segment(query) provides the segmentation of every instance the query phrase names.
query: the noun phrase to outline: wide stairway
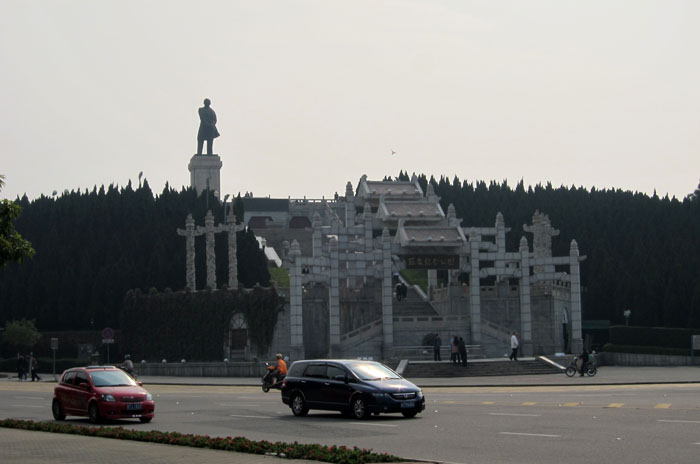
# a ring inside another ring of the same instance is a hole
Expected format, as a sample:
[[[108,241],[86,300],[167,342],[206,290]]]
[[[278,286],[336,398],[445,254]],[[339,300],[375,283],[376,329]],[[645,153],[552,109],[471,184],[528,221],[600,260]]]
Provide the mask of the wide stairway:
[[[429,302],[423,300],[422,296],[419,294],[413,286],[408,286],[406,299],[399,301],[394,298],[392,306],[393,315],[397,317],[433,316],[437,316],[438,314]]]
[[[448,361],[437,362],[431,361],[409,361],[402,375],[409,378],[460,377],[497,376],[512,375],[533,375],[562,373],[562,370],[542,359],[538,358],[522,358],[516,362],[505,359],[469,359],[466,368]]]

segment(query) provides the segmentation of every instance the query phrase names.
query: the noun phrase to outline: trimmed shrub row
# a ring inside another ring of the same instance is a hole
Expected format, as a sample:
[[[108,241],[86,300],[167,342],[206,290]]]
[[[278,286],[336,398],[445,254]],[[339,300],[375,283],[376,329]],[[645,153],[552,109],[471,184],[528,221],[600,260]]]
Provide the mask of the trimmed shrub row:
[[[2,419],[0,423],[0,427],[48,432],[61,433],[166,444],[265,455],[274,455],[290,459],[301,459],[343,464],[355,464],[393,462],[400,462],[404,459],[384,453],[375,453],[371,450],[354,447],[350,448],[343,446],[328,446],[313,444],[308,444],[260,441],[255,441],[242,437],[212,437],[205,435],[184,434],[176,432],[144,431],[131,430],[120,427],[112,428],[88,427],[52,422],[38,422],[14,419]]]

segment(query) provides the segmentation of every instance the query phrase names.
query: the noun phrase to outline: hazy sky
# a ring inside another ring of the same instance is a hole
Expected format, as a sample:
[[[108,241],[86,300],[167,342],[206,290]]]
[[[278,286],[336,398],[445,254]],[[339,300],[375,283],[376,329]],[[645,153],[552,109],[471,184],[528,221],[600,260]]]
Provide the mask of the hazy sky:
[[[257,196],[318,198],[344,192],[347,180],[355,186],[362,173],[375,180],[404,171],[475,180],[519,182],[620,189],[684,197],[700,183],[700,1],[592,1],[536,0],[500,1],[429,0],[377,1],[176,1],[60,1],[0,0],[0,174],[7,175],[2,197],[51,195],[51,191],[136,182],[141,170],[156,194],[167,182],[178,188],[189,183],[188,161],[196,150],[197,110],[205,97],[211,98],[221,136],[213,144],[222,161],[222,193],[252,192]]]

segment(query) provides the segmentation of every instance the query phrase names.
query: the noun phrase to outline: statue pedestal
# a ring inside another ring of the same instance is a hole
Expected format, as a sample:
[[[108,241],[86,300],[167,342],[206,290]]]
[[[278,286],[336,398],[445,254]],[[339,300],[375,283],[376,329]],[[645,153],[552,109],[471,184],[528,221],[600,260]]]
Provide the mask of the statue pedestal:
[[[199,195],[208,188],[211,191],[218,191],[221,195],[220,180],[220,171],[223,163],[218,155],[194,155],[189,162],[188,166],[191,176],[191,185]]]

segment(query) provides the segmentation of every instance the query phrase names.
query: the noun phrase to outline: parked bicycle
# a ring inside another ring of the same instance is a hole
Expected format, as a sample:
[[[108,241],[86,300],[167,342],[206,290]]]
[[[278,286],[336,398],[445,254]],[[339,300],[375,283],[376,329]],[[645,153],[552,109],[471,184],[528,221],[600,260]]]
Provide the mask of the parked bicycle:
[[[579,371],[577,367],[580,358],[577,355],[574,359],[566,369],[566,374],[568,377],[572,377],[576,375]],[[593,361],[589,361],[583,368],[584,373],[590,376],[595,376],[597,372],[597,367]]]

